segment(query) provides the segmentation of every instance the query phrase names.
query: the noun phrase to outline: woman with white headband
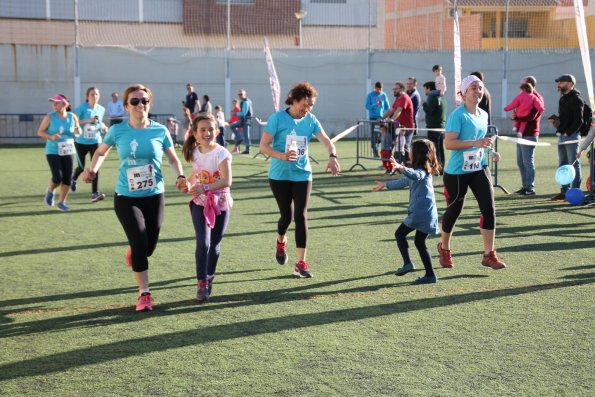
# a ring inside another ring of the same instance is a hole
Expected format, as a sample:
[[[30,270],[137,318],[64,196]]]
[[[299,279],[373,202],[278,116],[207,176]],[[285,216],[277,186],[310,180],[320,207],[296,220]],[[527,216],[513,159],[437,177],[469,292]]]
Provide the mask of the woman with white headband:
[[[450,114],[446,123],[444,147],[452,152],[444,173],[444,191],[447,202],[447,207],[442,219],[442,226],[441,241],[438,245],[439,259],[441,266],[447,268],[454,267],[451,252],[451,240],[454,226],[462,210],[467,192],[470,188],[477,200],[481,213],[479,225],[484,244],[484,253],[481,264],[496,270],[506,267],[505,263],[497,257],[495,247],[495,210],[494,195],[491,178],[491,174],[486,162],[486,150],[491,152],[492,137],[487,137],[488,114],[477,106],[483,97],[484,87],[483,82],[475,76],[471,75],[463,79],[460,91],[464,100],[463,104]],[[500,161],[500,155],[496,152],[492,152],[495,161]]]

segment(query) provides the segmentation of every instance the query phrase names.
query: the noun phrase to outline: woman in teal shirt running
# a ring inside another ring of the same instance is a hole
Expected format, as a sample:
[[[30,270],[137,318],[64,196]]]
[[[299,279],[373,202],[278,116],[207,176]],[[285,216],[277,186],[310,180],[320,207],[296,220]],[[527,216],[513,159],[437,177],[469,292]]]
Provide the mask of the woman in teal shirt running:
[[[336,149],[317,119],[311,112],[317,97],[317,93],[313,86],[306,82],[301,82],[292,87],[285,102],[290,107],[271,115],[265,128],[260,143],[260,151],[272,159],[269,172],[269,183],[279,208],[280,214],[277,229],[276,261],[282,265],[288,262],[286,246],[287,242],[286,233],[293,216],[296,226],[295,235],[297,259],[293,275],[300,278],[312,278],[312,273],[306,258],[307,236],[307,208],[312,186],[312,170],[309,159],[308,146],[313,136],[324,144],[330,157],[326,168],[335,176],[340,173],[340,166],[337,158]]]

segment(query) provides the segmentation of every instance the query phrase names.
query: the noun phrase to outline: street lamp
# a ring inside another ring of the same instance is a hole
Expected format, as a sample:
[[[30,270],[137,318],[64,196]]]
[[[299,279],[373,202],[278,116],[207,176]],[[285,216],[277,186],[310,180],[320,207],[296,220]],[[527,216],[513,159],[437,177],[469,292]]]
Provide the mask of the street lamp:
[[[301,9],[298,11],[294,13],[296,14],[294,14],[298,21],[299,25],[299,33],[298,37],[299,41],[299,48],[302,48],[302,22],[303,18],[307,15],[307,11]]]

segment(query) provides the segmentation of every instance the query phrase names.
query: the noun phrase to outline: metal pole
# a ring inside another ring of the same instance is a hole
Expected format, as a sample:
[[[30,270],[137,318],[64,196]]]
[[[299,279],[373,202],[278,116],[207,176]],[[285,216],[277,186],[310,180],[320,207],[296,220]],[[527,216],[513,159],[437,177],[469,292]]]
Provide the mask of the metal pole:
[[[80,67],[80,47],[79,24],[79,5],[78,0],[74,0],[74,22],[75,33],[74,54],[75,62],[74,67],[74,71],[73,94],[74,104],[78,104],[81,102],[80,97],[81,90]]]
[[[231,83],[230,62],[231,40],[231,26],[230,21],[231,17],[230,10],[230,0],[227,0],[227,21],[226,23],[227,43],[225,51],[225,114],[231,116],[232,107],[231,104]]]
[[[508,47],[509,45],[508,40],[509,18],[509,0],[507,0],[505,7],[505,20],[504,29],[503,36],[504,34],[503,57],[503,68],[502,87],[502,91],[501,116],[504,122],[506,118],[506,113],[503,109],[506,103],[508,84],[507,80],[508,58]]]
[[[368,44],[367,51],[366,74],[366,85],[364,95],[366,95],[371,88],[371,0],[368,0]],[[367,113],[366,115],[364,110],[364,118],[367,118]]]
[[[300,49],[303,48],[302,37],[302,20],[301,18],[297,21],[299,21],[299,47]]]

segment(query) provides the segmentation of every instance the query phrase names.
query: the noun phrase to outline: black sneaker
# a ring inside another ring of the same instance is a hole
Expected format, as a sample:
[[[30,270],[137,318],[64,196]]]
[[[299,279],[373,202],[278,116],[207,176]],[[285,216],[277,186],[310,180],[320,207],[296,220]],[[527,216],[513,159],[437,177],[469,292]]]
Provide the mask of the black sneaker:
[[[303,261],[298,261],[295,266],[293,274],[294,277],[299,278],[311,278],[314,276],[313,275],[310,271],[309,265],[307,262]]]
[[[76,192],[77,188],[77,181],[73,179],[72,178],[70,188],[72,192]]]
[[[536,194],[534,190],[524,190],[524,192],[520,194],[527,196],[535,195]]]
[[[513,193],[515,194],[519,194],[523,195],[525,192],[525,188],[521,187],[523,188],[521,188],[518,190]]]
[[[279,265],[283,265],[287,264],[288,260],[287,252],[286,243],[277,241],[276,250],[276,259]]]

